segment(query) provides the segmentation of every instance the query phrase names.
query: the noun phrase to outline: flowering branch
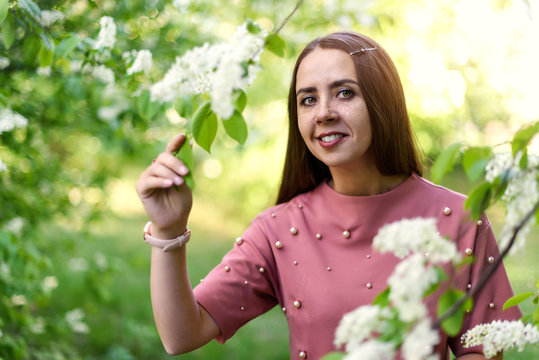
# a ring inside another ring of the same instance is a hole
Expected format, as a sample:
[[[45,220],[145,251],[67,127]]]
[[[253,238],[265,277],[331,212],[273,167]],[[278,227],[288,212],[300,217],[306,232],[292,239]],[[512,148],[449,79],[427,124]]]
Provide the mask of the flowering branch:
[[[440,327],[442,323],[451,316],[469,299],[479,292],[500,264],[505,256],[508,254],[512,247],[519,232],[535,213],[539,208],[539,202],[537,202],[532,209],[524,217],[520,223],[516,226],[509,242],[502,252],[500,257],[498,257],[495,261],[480,277],[474,287],[456,302],[442,315],[433,323],[433,328]]]

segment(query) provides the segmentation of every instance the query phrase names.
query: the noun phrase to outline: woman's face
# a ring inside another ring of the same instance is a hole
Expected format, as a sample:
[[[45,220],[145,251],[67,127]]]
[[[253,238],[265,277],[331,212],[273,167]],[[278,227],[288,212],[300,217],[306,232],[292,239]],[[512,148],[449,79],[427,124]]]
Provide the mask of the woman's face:
[[[349,54],[341,50],[317,48],[303,59],[298,68],[296,79],[296,96],[299,130],[308,148],[314,156],[331,168],[336,167],[364,168],[373,163],[369,152],[372,136],[370,118],[364,99],[360,90],[353,60]]]

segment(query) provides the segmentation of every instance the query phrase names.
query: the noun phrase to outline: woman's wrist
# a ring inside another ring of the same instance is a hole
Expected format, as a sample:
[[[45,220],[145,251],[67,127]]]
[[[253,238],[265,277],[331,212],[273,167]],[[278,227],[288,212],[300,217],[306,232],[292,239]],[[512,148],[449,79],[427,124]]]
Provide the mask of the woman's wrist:
[[[156,224],[152,223],[151,227],[149,232],[153,237],[165,240],[169,239],[173,239],[183,234],[187,229],[187,222],[182,222],[170,227],[162,228]]]

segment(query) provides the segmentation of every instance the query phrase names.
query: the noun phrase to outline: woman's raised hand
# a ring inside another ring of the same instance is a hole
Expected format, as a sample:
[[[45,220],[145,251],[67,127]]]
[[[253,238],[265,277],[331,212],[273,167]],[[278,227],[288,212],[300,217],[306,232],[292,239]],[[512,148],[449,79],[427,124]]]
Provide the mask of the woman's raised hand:
[[[190,172],[183,162],[172,154],[185,143],[186,139],[184,133],[174,137],[168,144],[165,151],[161,153],[141,175],[136,185],[137,193],[149,218],[152,222],[152,235],[165,239],[176,237],[184,232],[192,205],[192,193],[183,178]]]

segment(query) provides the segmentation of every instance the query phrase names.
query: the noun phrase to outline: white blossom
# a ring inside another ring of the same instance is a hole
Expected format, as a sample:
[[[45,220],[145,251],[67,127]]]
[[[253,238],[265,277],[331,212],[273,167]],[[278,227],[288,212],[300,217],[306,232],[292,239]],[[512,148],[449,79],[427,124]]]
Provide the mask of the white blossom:
[[[234,108],[232,102],[233,91],[237,89],[244,89],[251,84],[260,68],[259,63],[259,53],[263,48],[266,32],[262,31],[255,35],[248,32],[246,24],[238,27],[233,37],[226,42],[213,45],[206,44],[189,50],[182,57],[177,57],[175,63],[167,72],[161,81],[154,84],[151,89],[152,100],[158,100],[162,102],[171,102],[181,96],[194,94],[209,93],[212,99],[211,103],[212,109],[217,115],[224,119],[228,118],[232,115]]]
[[[388,342],[383,342],[375,340],[371,340],[364,342],[356,347],[347,355],[342,360],[394,360],[395,356],[395,348],[393,344]]]
[[[173,6],[177,8],[180,12],[185,12],[188,8],[191,2],[191,0],[174,0],[173,2]]]
[[[1,158],[0,159],[0,172],[8,171],[7,170],[7,165],[3,162]]]
[[[135,59],[131,66],[127,70],[127,74],[130,75],[140,72],[148,72],[151,68],[153,64],[152,53],[148,50],[141,50],[136,52]]]
[[[11,232],[16,234],[20,234],[24,225],[24,219],[21,217],[16,217],[11,219],[4,225],[4,229]]]
[[[431,322],[428,318],[424,318],[415,324],[410,332],[405,335],[404,341],[402,347],[402,353],[405,360],[424,360],[438,358],[438,356],[433,354],[434,347],[439,343],[439,332],[432,328]]]
[[[522,351],[525,345],[539,342],[539,329],[535,326],[531,324],[525,324],[520,321],[501,321],[497,320],[489,324],[480,324],[469,330],[462,336],[461,340],[466,348],[475,346],[482,345],[485,357],[491,358],[501,351],[517,347],[518,351]]]
[[[89,332],[89,328],[87,324],[82,321],[84,317],[84,313],[82,309],[78,308],[75,309],[66,313],[65,318],[72,331],[78,333],[87,333]]]
[[[386,319],[390,316],[389,309],[380,307],[375,305],[364,305],[366,306],[361,306],[343,316],[336,330],[335,335],[334,344],[338,349],[344,345],[347,352],[349,352],[360,345],[365,340],[371,337],[372,333],[379,330],[383,325]]]
[[[111,87],[115,83],[115,79],[113,71],[109,68],[104,65],[93,66],[87,63],[82,70],[85,73],[89,73],[97,79],[107,85],[107,87]]]
[[[37,74],[41,76],[46,76],[46,77],[50,76],[51,72],[51,67],[49,66],[45,67],[39,67],[36,71]]]
[[[30,331],[35,334],[40,334],[44,333],[45,327],[45,322],[43,318],[41,317],[39,317],[35,319],[33,323],[30,324]]]
[[[111,48],[114,46],[116,38],[116,26],[112,17],[107,16],[103,16],[100,20],[100,25],[101,27],[98,35],[98,39],[94,46],[95,49],[107,48]]]
[[[14,295],[11,297],[11,301],[13,305],[17,306],[21,306],[27,304],[27,300],[25,296],[23,295]]]
[[[456,263],[461,259],[455,245],[451,242],[445,239],[439,234],[436,224],[436,219],[432,218],[423,218],[419,217],[417,218],[400,220],[383,226],[373,240],[373,248],[383,253],[387,252],[391,252],[400,258],[405,258],[410,252],[428,254],[429,262],[436,263],[452,261]]]
[[[57,10],[42,10],[41,12],[40,19],[38,19],[39,23],[43,26],[48,27],[55,23],[55,22],[63,20],[64,16],[65,15],[61,12]]]
[[[28,120],[22,115],[7,108],[3,108],[5,109],[0,109],[0,134],[3,132],[7,132],[12,130],[15,128],[23,128],[27,126]]]
[[[10,60],[8,58],[0,56],[0,70],[2,70],[6,68],[10,65]]]
[[[500,248],[505,249],[510,241],[516,228],[521,222],[527,213],[531,211],[536,203],[539,201],[539,193],[537,184],[539,159],[533,155],[528,155],[528,167],[522,170],[519,165],[522,155],[521,151],[513,158],[511,153],[506,153],[496,154],[488,163],[486,169],[486,180],[491,182],[498,176],[505,171],[510,172],[510,180],[501,199],[507,203],[505,221],[499,237]],[[536,218],[532,217],[520,230],[511,249],[512,254],[523,248],[527,237],[535,224]]]
[[[51,292],[51,291],[57,287],[58,287],[58,281],[56,277],[54,276],[48,276],[44,278],[42,285],[43,290],[47,293]]]
[[[426,267],[426,259],[422,254],[417,253],[410,256],[398,264],[393,272],[388,279],[388,284],[390,288],[389,298],[394,307],[399,311],[399,316],[402,320],[407,322],[414,321],[426,316],[427,311],[426,307],[422,302],[423,296],[428,289],[439,280],[437,273],[432,267]]]
[[[88,263],[84,258],[74,257],[76,258],[71,258],[68,262],[68,266],[72,271],[77,272],[83,272],[88,270]]]

